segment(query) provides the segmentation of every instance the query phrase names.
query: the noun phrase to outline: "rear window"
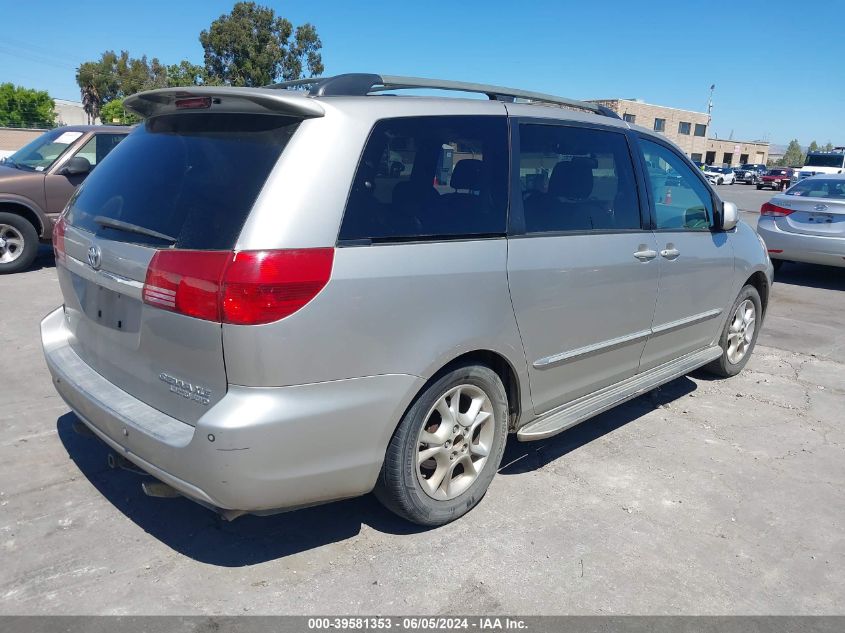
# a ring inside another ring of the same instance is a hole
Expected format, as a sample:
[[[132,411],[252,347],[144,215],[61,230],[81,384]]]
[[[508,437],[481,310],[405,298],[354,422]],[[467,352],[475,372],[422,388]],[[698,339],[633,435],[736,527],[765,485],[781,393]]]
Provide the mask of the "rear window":
[[[104,238],[156,246],[173,246],[186,249],[231,249],[270,171],[299,123],[299,119],[270,115],[204,114],[178,114],[151,118],[123,140],[78,191],[70,205],[67,220],[71,225],[94,233]]]
[[[507,123],[505,117],[481,116],[445,116],[441,117],[413,117],[382,120],[375,125],[365,148],[354,179],[339,236],[340,241],[372,241],[433,240],[501,235],[505,234],[508,181]]]
[[[785,195],[819,198],[827,198],[832,199],[845,200],[845,179],[826,179],[808,178],[800,181],[788,190]]]

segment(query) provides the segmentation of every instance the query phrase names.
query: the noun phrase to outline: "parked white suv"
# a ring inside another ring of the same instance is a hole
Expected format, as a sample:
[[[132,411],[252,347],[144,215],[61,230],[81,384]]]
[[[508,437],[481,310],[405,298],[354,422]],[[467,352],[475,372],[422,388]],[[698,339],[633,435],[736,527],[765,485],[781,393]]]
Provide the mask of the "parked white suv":
[[[800,170],[796,170],[791,182],[793,184],[808,177],[823,174],[831,175],[845,173],[845,147],[838,147],[829,152],[825,151],[808,152],[805,159],[804,166]]]
[[[232,517],[244,512],[265,513],[370,493],[371,489],[393,511],[417,523],[436,526],[461,516],[480,501],[499,465],[508,436],[524,442],[548,437],[701,366],[725,377],[741,371],[753,349],[769,296],[772,266],[754,230],[737,220],[737,207],[719,199],[694,164],[660,134],[631,126],[601,106],[521,90],[402,77],[344,75],[310,82],[310,91],[216,87],[164,89],[134,95],[123,104],[145,118],[72,199],[54,234],[58,276],[65,303],[41,322],[43,347],[57,390],[85,424],[116,453],[178,492]],[[378,96],[407,86],[481,92],[490,99]]]

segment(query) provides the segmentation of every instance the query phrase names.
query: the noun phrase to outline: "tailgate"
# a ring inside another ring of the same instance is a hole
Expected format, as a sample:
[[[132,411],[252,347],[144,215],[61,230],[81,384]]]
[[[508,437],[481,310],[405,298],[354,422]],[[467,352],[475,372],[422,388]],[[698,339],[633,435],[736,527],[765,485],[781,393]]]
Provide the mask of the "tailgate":
[[[57,265],[72,349],[79,357],[102,376],[137,399],[177,419],[193,424],[227,392],[227,381],[222,344],[222,325],[213,313],[188,311],[176,298],[176,291],[160,285],[161,280],[148,286],[145,302],[144,287],[151,261],[158,254],[230,254],[259,193],[301,119],[284,115],[214,111],[214,106],[228,107],[228,101],[220,96],[209,110],[154,116],[143,122],[102,161],[73,197],[56,231]],[[186,297],[207,296],[210,281],[187,279],[178,286]]]
[[[66,257],[63,264],[57,264],[59,281],[64,298],[71,347],[88,365],[115,385],[158,410],[193,425],[208,408],[225,395],[227,384],[222,347],[221,324],[202,320],[155,308],[142,302],[141,294],[147,266],[156,249],[139,245],[100,239],[92,233],[67,226],[65,236]],[[95,270],[88,261],[89,248],[99,253],[99,269]]]

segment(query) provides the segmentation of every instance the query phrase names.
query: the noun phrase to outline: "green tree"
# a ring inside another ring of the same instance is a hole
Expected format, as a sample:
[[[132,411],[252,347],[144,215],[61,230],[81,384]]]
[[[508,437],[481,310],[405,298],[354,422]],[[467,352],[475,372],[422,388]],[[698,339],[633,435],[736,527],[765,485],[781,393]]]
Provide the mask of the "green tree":
[[[291,80],[304,77],[303,66],[307,67],[309,76],[318,76],[324,69],[320,52],[322,44],[315,27],[307,23],[294,28],[290,21],[275,14],[272,8],[258,5],[251,1],[236,3],[230,13],[222,15],[210,25],[209,29],[201,32],[199,38],[204,50],[205,69],[208,77],[215,81],[235,86],[262,86],[281,80]]]
[[[141,119],[135,115],[125,110],[123,106],[123,99],[118,98],[110,101],[101,108],[100,117],[103,124],[113,124],[130,125],[136,123]]]
[[[830,141],[828,141],[823,148],[824,151],[832,151],[834,146],[833,145]]]
[[[788,145],[783,157],[779,162],[782,166],[801,166],[804,162],[804,154],[797,139],[792,139]]]
[[[193,64],[187,60],[183,60],[178,64],[167,66],[167,86],[174,87],[204,85],[211,83],[203,66]]]
[[[809,145],[807,151],[810,152],[814,152],[819,150],[820,148],[818,144],[814,139]]]
[[[118,54],[113,51],[104,51],[98,60],[85,62],[80,65],[77,71],[76,80],[80,88],[84,108],[91,121],[99,117],[101,108],[111,101],[145,90],[168,86],[168,70],[156,57],[149,61],[146,55],[133,59],[126,50]]]
[[[9,83],[2,83],[0,87],[0,126],[29,127],[41,128],[54,126],[56,118],[55,111],[55,103],[46,91],[29,89]]]

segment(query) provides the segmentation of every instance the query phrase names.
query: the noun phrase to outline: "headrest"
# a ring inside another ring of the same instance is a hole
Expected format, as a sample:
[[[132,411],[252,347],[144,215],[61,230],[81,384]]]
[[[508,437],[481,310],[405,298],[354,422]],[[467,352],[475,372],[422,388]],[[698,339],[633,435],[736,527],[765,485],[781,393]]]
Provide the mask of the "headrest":
[[[481,189],[482,179],[483,161],[478,159],[464,159],[455,164],[451,177],[450,185],[453,189],[462,190],[470,190],[477,191]]]
[[[561,161],[553,168],[548,187],[548,193],[557,197],[561,197],[573,200],[583,200],[589,197],[593,189],[593,160],[585,158],[576,158],[569,161]]]

